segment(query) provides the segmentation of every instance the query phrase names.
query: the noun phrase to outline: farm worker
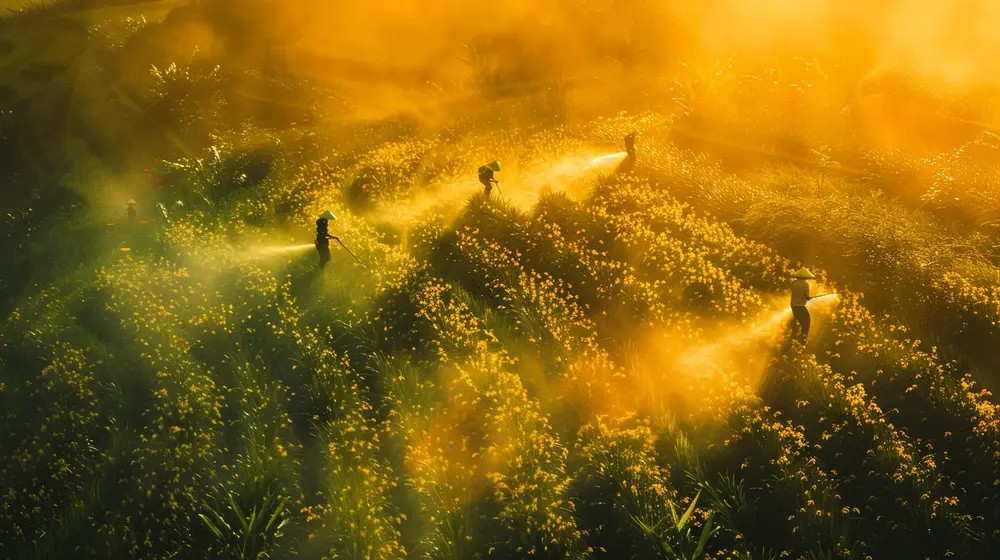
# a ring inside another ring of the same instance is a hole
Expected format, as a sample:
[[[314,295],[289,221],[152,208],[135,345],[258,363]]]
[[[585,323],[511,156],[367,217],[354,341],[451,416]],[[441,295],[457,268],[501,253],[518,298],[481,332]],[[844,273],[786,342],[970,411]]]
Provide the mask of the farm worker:
[[[136,207],[137,202],[133,199],[130,199],[127,203],[127,214],[130,220],[134,220],[137,216],[137,212]]]
[[[335,236],[328,234],[328,224],[330,220],[336,220],[336,216],[331,211],[327,210],[320,215],[316,222],[316,235],[315,244],[319,257],[319,264],[321,268],[331,259],[331,255],[329,247],[329,239],[340,240]]]
[[[814,280],[816,276],[804,267],[797,271],[794,276],[795,280],[791,284],[790,288],[791,292],[791,296],[790,303],[794,321],[793,326],[793,335],[797,334],[799,339],[804,343],[807,341],[810,327],[810,315],[806,306],[808,302],[812,299],[810,280]]]
[[[619,165],[615,172],[617,174],[628,173],[633,169],[636,160],[635,143],[637,133],[634,131],[624,137],[624,142],[626,150],[626,157]]]
[[[488,200],[494,184],[500,184],[494,177],[494,173],[500,171],[500,166],[497,160],[491,162],[478,168],[478,175],[479,181],[484,185],[484,198]]]

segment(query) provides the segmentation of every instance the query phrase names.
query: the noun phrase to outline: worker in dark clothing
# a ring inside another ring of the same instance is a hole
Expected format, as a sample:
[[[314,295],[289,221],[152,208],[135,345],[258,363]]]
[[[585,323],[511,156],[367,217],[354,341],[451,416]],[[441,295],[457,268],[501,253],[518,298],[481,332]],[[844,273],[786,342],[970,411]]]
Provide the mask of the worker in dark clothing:
[[[319,257],[319,264],[320,268],[325,267],[326,263],[330,261],[331,255],[329,245],[329,240],[333,239],[339,241],[339,238],[328,233],[328,224],[330,220],[336,220],[335,215],[331,211],[326,211],[320,215],[316,222],[316,235],[315,244]]]
[[[806,304],[815,297],[811,295],[811,289],[810,280],[814,280],[815,276],[808,269],[803,267],[794,276],[795,280],[791,284],[790,288],[791,294],[790,304],[793,316],[793,335],[804,344],[808,339],[811,320]]]
[[[494,184],[499,185],[499,182],[495,179],[494,174],[500,171],[500,166],[497,160],[491,162],[478,168],[478,175],[479,181],[484,185],[484,199],[489,200],[492,189]]]
[[[130,199],[127,204],[127,215],[130,220],[135,220],[137,216],[137,211],[136,206],[137,202],[133,199]]]
[[[615,174],[622,174],[630,172],[634,168],[636,160],[635,143],[637,133],[633,131],[624,137],[624,142],[626,150],[626,158],[620,163],[615,172]]]

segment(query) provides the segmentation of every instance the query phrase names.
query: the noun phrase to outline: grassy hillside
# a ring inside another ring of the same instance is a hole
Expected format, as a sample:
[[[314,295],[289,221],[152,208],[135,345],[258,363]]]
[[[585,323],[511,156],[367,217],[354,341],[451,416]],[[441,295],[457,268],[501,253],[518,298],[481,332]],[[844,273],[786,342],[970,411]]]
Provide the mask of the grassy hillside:
[[[156,3],[110,8],[58,6],[7,19],[0,36],[0,142],[4,151],[0,348],[0,496],[0,556],[14,558],[991,558],[1000,543],[1000,410],[988,388],[996,387],[1000,264],[990,210],[996,177],[989,129],[936,153],[859,141],[851,122],[820,122],[793,143],[763,115],[714,110],[731,76],[721,71],[671,104],[658,97],[635,102],[625,111],[563,110],[550,91],[453,105],[446,119],[429,110],[371,117],[352,85],[238,65],[201,43],[213,24],[194,7]],[[815,325],[805,346],[789,336],[788,277],[804,263],[818,273],[820,289],[838,294],[810,304]],[[332,261],[320,270],[312,243],[316,215],[334,211]],[[493,158],[501,161],[500,187],[485,201],[474,170]],[[640,140],[635,167],[619,173],[621,138],[636,130]],[[946,189],[974,183],[971,201]],[[126,200],[138,201],[136,218],[126,216]]]

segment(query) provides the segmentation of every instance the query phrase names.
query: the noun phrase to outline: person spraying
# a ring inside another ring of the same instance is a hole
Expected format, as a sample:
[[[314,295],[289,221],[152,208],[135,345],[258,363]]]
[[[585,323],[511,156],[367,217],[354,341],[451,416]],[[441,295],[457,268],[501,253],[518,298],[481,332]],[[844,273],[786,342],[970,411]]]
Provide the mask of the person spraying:
[[[495,178],[495,173],[500,171],[500,166],[498,161],[494,161],[482,166],[478,170],[478,178],[480,182],[484,187],[484,199],[489,200],[494,183],[499,188],[499,182]]]
[[[790,303],[793,316],[793,335],[804,344],[808,339],[811,320],[807,305],[810,301],[820,298],[837,295],[833,293],[826,293],[812,296],[812,287],[811,282],[817,277],[807,268],[803,267],[795,273],[793,282],[790,287],[791,294]]]
[[[327,262],[331,261],[331,255],[329,245],[329,240],[334,240],[360,265],[367,270],[368,266],[336,236],[330,234],[328,230],[330,220],[335,222],[336,216],[328,210],[319,216],[316,222],[316,234],[315,245],[320,258],[319,265],[320,269],[324,268]]]
[[[793,335],[804,344],[808,340],[811,318],[807,306],[808,302],[813,299],[811,281],[815,279],[815,275],[808,269],[804,267],[795,273],[793,281],[790,286],[791,294],[790,303],[793,316]]]
[[[130,199],[127,203],[127,207],[126,212],[129,219],[133,221],[137,218],[137,209],[136,207],[137,203],[134,199]]]
[[[619,165],[615,171],[615,175],[629,173],[634,168],[636,160],[635,143],[637,132],[633,131],[624,137],[624,143],[626,150],[626,157]]]
[[[315,244],[319,257],[319,265],[322,269],[331,259],[329,244],[330,239],[340,241],[338,237],[331,235],[328,231],[329,221],[336,220],[336,217],[331,211],[327,210],[320,215],[316,222],[316,235]]]

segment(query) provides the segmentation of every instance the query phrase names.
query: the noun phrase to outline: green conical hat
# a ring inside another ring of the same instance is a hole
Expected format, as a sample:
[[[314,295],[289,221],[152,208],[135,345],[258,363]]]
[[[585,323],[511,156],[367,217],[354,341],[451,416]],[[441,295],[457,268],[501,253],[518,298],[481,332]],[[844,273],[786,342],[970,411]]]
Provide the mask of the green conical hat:
[[[329,221],[332,220],[336,221],[336,216],[330,211],[328,210],[324,212],[319,216],[319,219],[324,219]]]
[[[795,273],[794,277],[800,279],[816,279],[815,275],[807,268],[804,267]]]
[[[496,172],[500,172],[500,165],[498,161],[495,160],[485,165],[489,168]]]

